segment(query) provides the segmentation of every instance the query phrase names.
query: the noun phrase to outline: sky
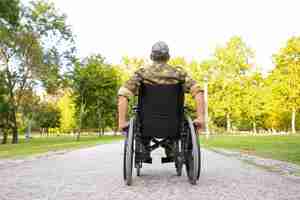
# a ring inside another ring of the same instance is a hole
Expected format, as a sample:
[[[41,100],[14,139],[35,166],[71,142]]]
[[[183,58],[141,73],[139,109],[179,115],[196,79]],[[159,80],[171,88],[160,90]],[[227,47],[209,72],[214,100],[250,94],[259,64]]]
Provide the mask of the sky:
[[[241,36],[248,46],[254,49],[256,54],[255,65],[266,72],[273,68],[272,55],[285,45],[288,38],[296,35],[300,36],[300,14],[299,10],[300,1],[295,0],[210,0],[91,0],[52,0],[60,11],[66,13],[68,17],[67,21],[73,28],[76,39],[79,56],[84,57],[92,54],[99,53],[107,58],[108,62],[119,64],[123,56],[138,57],[149,57],[151,46],[158,41],[165,41],[169,46],[171,56],[183,56],[189,60],[195,59],[199,61],[209,58],[213,53],[216,46],[223,45],[234,35]]]

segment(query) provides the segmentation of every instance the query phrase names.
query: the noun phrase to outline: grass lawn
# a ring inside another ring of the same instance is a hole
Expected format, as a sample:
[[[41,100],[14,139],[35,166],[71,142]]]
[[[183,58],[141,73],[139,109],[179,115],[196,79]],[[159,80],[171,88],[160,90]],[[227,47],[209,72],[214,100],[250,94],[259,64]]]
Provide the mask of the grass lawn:
[[[123,136],[81,136],[80,141],[76,141],[75,137],[69,136],[52,136],[50,137],[39,137],[33,138],[29,141],[24,141],[26,140],[20,137],[19,144],[6,144],[4,145],[0,144],[0,158],[20,158],[25,157],[30,155],[39,154],[51,151],[69,150],[94,146],[100,144],[108,143],[124,139]]]
[[[238,151],[263,157],[286,161],[300,165],[300,135],[294,135],[292,136],[211,136],[208,140],[202,135],[200,139],[202,146],[209,148],[220,148]]]

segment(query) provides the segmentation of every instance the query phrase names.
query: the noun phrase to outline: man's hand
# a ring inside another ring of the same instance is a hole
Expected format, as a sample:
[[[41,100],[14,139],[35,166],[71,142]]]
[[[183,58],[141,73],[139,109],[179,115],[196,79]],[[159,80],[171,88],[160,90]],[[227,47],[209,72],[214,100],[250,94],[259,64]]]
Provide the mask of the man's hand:
[[[202,131],[204,130],[205,126],[204,127],[205,124],[203,119],[201,118],[196,118],[193,122],[193,123],[195,126],[197,130],[197,132]]]
[[[129,122],[125,121],[123,122],[119,122],[118,126],[118,130],[121,131],[122,131],[129,126]]]
[[[205,105],[204,98],[204,92],[202,91],[195,95],[197,114],[197,118],[193,121],[198,133],[201,131],[203,131],[205,127],[204,115],[204,109]]]

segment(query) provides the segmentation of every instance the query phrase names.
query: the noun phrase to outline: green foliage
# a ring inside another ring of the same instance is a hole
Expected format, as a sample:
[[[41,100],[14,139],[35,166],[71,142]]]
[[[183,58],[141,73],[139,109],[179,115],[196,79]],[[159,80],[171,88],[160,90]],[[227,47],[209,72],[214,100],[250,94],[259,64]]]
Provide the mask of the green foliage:
[[[108,126],[113,126],[116,120],[116,116],[115,115],[116,111],[117,97],[117,91],[119,86],[118,77],[118,71],[110,65],[106,63],[103,57],[99,55],[94,55],[96,56],[91,56],[85,59],[81,64],[77,64],[72,78],[73,80],[73,87],[76,110],[80,127],[99,128],[103,129]]]
[[[92,55],[81,61],[74,59],[75,49],[72,31],[66,23],[66,16],[58,11],[53,3],[43,0],[33,1],[25,6],[20,4],[19,0],[0,0],[0,125],[10,127],[15,136],[20,125],[26,126],[26,121],[35,120],[35,125],[39,127],[59,127],[63,130],[68,130],[76,127],[85,128],[97,128],[102,129],[115,127],[116,120],[117,90],[137,69],[149,61],[136,57],[123,57],[122,64],[116,66],[106,63],[104,58],[99,55]],[[204,80],[208,79],[209,115],[211,125],[218,130],[226,127],[246,130],[267,129],[289,130],[292,121],[292,129],[300,125],[297,113],[300,109],[300,37],[291,37],[283,48],[273,56],[276,68],[266,77],[252,69],[254,50],[248,47],[241,37],[234,36],[223,45],[217,47],[211,57],[199,62],[195,60],[189,62],[183,57],[176,57],[169,60],[170,65],[183,67],[197,82],[203,89]],[[41,102],[35,91],[36,87],[42,87],[50,94],[54,94],[60,91],[68,91],[58,101],[58,107]],[[195,110],[195,100],[188,94],[185,102],[191,110]],[[136,102],[136,98],[130,101],[131,108]],[[61,89],[67,86],[72,89]],[[194,116],[194,112],[189,113]]]
[[[75,49],[73,35],[70,26],[66,24],[66,15],[62,14],[56,9],[54,4],[43,0],[33,1],[29,7],[24,10],[24,19],[25,23],[26,31],[31,32],[38,36],[39,44],[40,42],[42,48],[42,52],[41,59],[34,59],[39,60],[42,65],[37,65],[40,67],[35,71],[35,75],[38,80],[41,80],[48,93],[53,93],[59,88],[65,84],[63,75],[61,76],[62,69],[64,66],[64,71],[67,71],[69,67],[73,64],[74,58]]]
[[[230,124],[231,120],[239,118],[241,114],[241,108],[245,102],[242,101],[242,92],[243,90],[241,82],[242,82],[242,78],[250,68],[250,61],[254,55],[253,50],[248,47],[247,46],[240,37],[235,36],[228,41],[225,46],[216,48],[214,55],[212,59],[202,63],[203,68],[207,70],[206,75],[209,79],[209,109],[212,116],[212,120],[222,117],[226,118],[227,124],[227,129],[230,130],[231,129]]]
[[[22,113],[23,117],[29,119],[33,118],[36,112],[38,111],[40,102],[40,97],[36,95],[36,94],[31,88],[26,90],[25,90],[20,93],[16,92],[16,95],[22,95],[22,98],[18,98],[20,99],[19,106],[19,112]]]
[[[5,88],[4,79],[4,75],[0,70],[0,129],[1,127],[5,128],[5,127],[7,128],[8,117],[9,111],[9,106],[7,97],[8,93],[6,86]]]
[[[216,48],[216,50],[214,56],[217,62],[217,66],[220,71],[228,73],[228,75],[233,75],[245,73],[250,67],[250,63],[249,61],[253,58],[254,54],[253,50],[248,47],[242,39],[241,37],[235,36],[234,36],[227,42],[225,46]]]
[[[57,104],[59,110],[61,115],[60,120],[60,128],[64,131],[71,131],[69,130],[75,128],[76,124],[75,113],[75,105],[74,101],[72,97],[71,91],[67,90],[66,90],[64,94],[59,100]]]
[[[1,17],[10,23],[17,24],[17,26],[10,26],[5,23],[0,23],[0,60],[1,66],[0,71],[5,72],[4,84],[8,91],[8,102],[10,106],[10,120],[13,125],[13,143],[17,143],[18,134],[17,114],[20,108],[23,96],[26,96],[26,92],[33,89],[36,84],[41,83],[50,92],[55,92],[64,82],[61,74],[63,66],[67,66],[73,61],[74,45],[72,33],[69,27],[65,22],[66,16],[60,13],[55,9],[54,4],[43,0],[33,1],[27,6],[21,5],[18,11],[18,1],[4,1],[5,6],[0,8],[6,11]]]
[[[46,102],[42,103],[41,103],[37,112],[36,112],[34,117],[38,127],[43,128],[55,128],[60,126],[60,116],[61,116],[59,111],[58,108],[51,104]]]
[[[251,74],[247,75],[249,76],[242,77],[241,84],[241,94],[239,99],[240,101],[237,105],[241,106],[238,108],[240,111],[241,117],[248,123],[248,127],[253,126],[254,131],[256,131],[256,127],[259,123],[264,112],[264,106],[266,103],[266,99],[264,98],[265,90],[263,78],[261,74],[259,73],[255,73]]]
[[[270,76],[270,82],[272,81],[271,87],[273,91],[273,98],[275,103],[281,106],[284,112],[288,112],[292,114],[291,121],[291,128],[292,132],[296,132],[296,121],[295,117],[298,110],[299,112],[300,104],[300,37],[292,37],[286,43],[285,47],[281,48],[279,52],[273,56],[276,67]]]
[[[12,26],[17,26],[19,22],[20,8],[20,1],[18,0],[1,0],[0,3],[0,23],[6,23]]]
[[[284,104],[286,109],[290,110],[294,108],[298,110],[300,105],[300,37],[293,37],[288,40],[286,46],[279,51],[279,53],[274,55],[274,61],[276,65],[276,69],[274,70],[274,74],[279,82],[276,86],[278,91],[281,95],[281,100],[286,103]]]

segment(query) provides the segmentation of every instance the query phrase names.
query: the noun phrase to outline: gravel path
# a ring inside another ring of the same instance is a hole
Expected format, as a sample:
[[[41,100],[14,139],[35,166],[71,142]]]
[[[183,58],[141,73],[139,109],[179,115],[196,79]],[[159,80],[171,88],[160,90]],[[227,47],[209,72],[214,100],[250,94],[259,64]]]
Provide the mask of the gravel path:
[[[160,164],[161,150],[153,152],[154,164],[150,165],[144,165],[141,178],[134,176],[133,185],[129,187],[124,185],[122,177],[122,152],[123,144],[119,143],[114,143],[70,152],[63,154],[40,158],[5,166],[5,162],[0,164],[0,200],[99,200],[118,200],[122,199],[135,200],[156,200],[160,199],[181,200],[195,199],[212,200],[235,200],[239,199],[260,200],[300,200],[300,179],[294,179],[258,168],[231,157],[226,156],[205,150],[202,151],[202,158],[203,168],[199,183],[195,186],[190,185],[184,172],[183,177],[176,177],[173,164]]]

